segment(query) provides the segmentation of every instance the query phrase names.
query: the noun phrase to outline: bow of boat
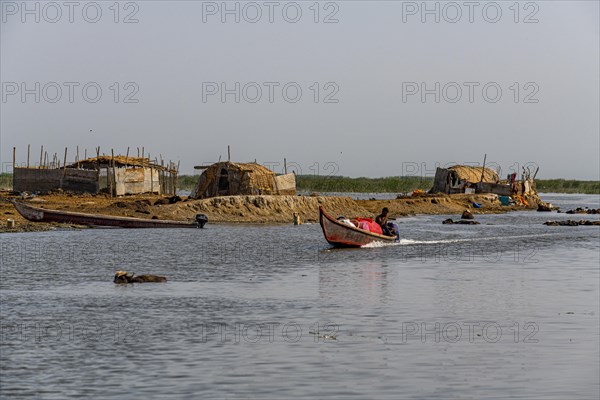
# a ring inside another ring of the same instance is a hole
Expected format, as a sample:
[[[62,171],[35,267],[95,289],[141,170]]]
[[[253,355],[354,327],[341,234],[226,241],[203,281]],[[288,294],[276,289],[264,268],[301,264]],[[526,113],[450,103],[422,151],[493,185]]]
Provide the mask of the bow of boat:
[[[30,221],[35,222],[43,221],[44,217],[44,211],[40,209],[15,201],[14,200],[13,204],[21,216]]]

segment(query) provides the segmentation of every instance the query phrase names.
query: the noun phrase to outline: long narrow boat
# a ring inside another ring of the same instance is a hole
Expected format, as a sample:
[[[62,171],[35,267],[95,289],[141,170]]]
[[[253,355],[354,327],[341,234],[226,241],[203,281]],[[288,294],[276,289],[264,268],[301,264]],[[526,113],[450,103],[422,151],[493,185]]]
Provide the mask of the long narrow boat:
[[[391,243],[397,240],[397,238],[383,235],[350,226],[338,221],[326,213],[322,207],[320,207],[320,223],[326,240],[332,245],[338,247],[359,247],[374,242],[378,242]]]
[[[203,214],[198,214],[194,222],[137,218],[131,217],[125,217],[96,214],[90,214],[40,208],[19,202],[14,202],[14,206],[21,215],[28,220],[34,222],[55,222],[91,226],[103,226],[129,228],[202,228],[208,221],[207,217]]]

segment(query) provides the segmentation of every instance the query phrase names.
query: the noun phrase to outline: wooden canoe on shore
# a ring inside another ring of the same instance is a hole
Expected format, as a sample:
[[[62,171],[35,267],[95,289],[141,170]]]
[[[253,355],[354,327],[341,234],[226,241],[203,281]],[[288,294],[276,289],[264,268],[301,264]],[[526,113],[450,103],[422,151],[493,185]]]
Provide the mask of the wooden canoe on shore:
[[[392,243],[398,239],[396,237],[386,236],[350,226],[338,221],[326,213],[322,207],[320,207],[320,223],[326,240],[332,245],[338,247],[359,247],[374,242]]]
[[[14,202],[14,206],[21,215],[28,220],[34,222],[53,222],[91,226],[100,226],[130,228],[202,228],[206,224],[208,220],[206,216],[202,214],[196,215],[196,221],[192,222],[167,220],[148,219],[114,216],[98,214],[90,214],[66,211],[39,208],[24,203]]]

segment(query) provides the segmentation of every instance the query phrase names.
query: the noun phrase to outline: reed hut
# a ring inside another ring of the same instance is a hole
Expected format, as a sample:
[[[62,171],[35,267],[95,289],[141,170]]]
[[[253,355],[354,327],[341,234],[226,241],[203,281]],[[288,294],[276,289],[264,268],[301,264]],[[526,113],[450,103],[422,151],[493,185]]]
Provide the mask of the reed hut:
[[[277,176],[274,172],[259,164],[255,163],[239,163],[227,161],[213,164],[209,166],[204,166],[194,167],[197,169],[204,169],[194,189],[190,194],[190,198],[199,199],[219,196],[238,195],[295,195],[296,191],[295,173]]]
[[[447,193],[447,194],[468,192],[472,189],[475,192],[477,185],[483,183],[496,185],[500,183],[500,178],[496,172],[488,168],[462,165],[457,165],[447,168],[437,168],[432,189],[431,188],[430,193]]]
[[[448,168],[437,168],[433,186],[429,193],[444,193],[448,194],[465,193],[491,193],[503,196],[521,195],[522,196],[537,196],[535,184],[535,177],[539,169],[531,177],[531,171],[523,169],[520,181],[517,178],[517,173],[509,174],[506,180],[501,180],[496,172],[488,168],[459,165]]]

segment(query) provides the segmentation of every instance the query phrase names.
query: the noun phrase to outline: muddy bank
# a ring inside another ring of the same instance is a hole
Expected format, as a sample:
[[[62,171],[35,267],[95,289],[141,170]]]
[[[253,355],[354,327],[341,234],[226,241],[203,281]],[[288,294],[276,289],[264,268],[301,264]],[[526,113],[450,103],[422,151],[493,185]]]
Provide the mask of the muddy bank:
[[[350,218],[364,216],[375,217],[383,207],[388,207],[392,218],[418,214],[461,214],[466,208],[470,208],[474,214],[495,213],[528,209],[523,206],[502,206],[494,196],[486,195],[442,195],[415,197],[390,200],[355,200],[349,197],[303,196],[229,196],[198,200],[185,200],[171,204],[169,199],[147,195],[129,196],[118,198],[111,198],[107,196],[86,196],[62,194],[53,194],[24,200],[33,205],[44,208],[87,213],[146,218],[181,220],[192,220],[197,213],[207,214],[210,223],[228,222],[249,223],[292,223],[294,212],[298,213],[304,222],[318,222],[318,208],[322,205],[329,214],[336,216],[343,215]],[[0,232],[36,231],[54,229],[81,229],[82,227],[63,224],[29,222],[20,216],[9,200],[13,199],[22,200],[17,196],[13,196],[4,191],[0,196],[0,211],[1,219]],[[15,220],[15,228],[7,228],[6,222],[9,218]],[[473,208],[473,202],[480,204],[482,208]],[[532,202],[531,209],[538,206]]]
[[[169,215],[175,215],[179,217],[192,218],[195,213],[203,213],[208,215],[210,220],[216,222],[292,223],[293,213],[298,212],[304,222],[318,222],[318,208],[322,205],[328,213],[334,216],[343,215],[350,218],[365,216],[373,217],[379,213],[384,206],[389,208],[391,218],[420,214],[460,214],[467,208],[471,208],[475,214],[496,213],[527,209],[522,206],[502,206],[499,201],[492,196],[480,195],[444,195],[388,200],[355,200],[349,197],[295,196],[232,196],[193,201],[164,206],[163,210]],[[481,204],[481,208],[475,210],[472,206],[473,202]]]

